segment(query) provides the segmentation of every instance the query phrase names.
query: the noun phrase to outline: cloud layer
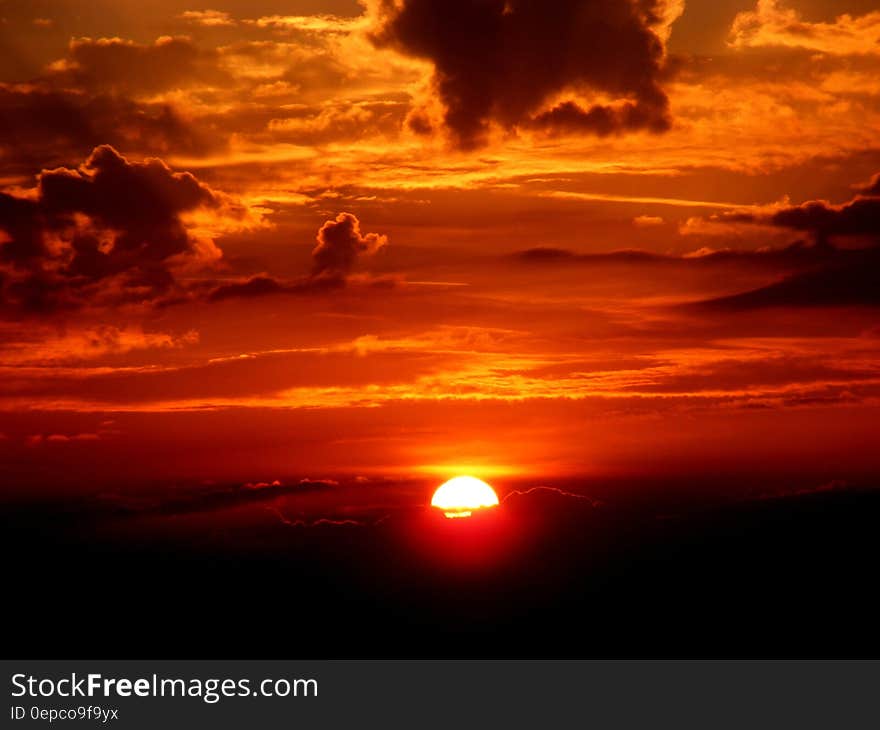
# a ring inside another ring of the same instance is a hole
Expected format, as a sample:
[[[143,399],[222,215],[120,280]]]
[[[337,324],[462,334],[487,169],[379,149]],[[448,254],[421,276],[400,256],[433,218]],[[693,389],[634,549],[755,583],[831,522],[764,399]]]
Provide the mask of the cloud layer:
[[[861,16],[842,14],[830,22],[809,22],[794,8],[785,6],[780,0],[759,0],[754,10],[739,13],[734,19],[730,34],[730,45],[737,48],[780,47],[806,49],[834,55],[861,54],[880,54],[880,11],[871,12]]]

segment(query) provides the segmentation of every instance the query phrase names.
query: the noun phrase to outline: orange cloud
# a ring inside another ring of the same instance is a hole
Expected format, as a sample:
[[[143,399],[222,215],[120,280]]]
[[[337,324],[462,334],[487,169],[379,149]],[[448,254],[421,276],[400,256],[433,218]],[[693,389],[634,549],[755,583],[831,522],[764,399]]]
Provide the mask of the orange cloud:
[[[859,54],[880,54],[880,11],[870,12],[862,16],[840,15],[832,22],[806,22],[797,10],[784,6],[782,0],[758,0],[755,10],[742,12],[736,15],[731,28],[729,44],[735,48],[776,47],[797,48],[836,55]]]
[[[195,24],[210,27],[234,26],[236,22],[228,12],[216,10],[208,9],[199,11],[193,10],[184,11],[179,17],[184,20]]]
[[[179,335],[163,332],[146,331],[139,324],[120,327],[108,325],[87,326],[69,329],[63,332],[30,324],[26,329],[15,328],[4,332],[4,342],[0,348],[0,362],[5,366],[43,366],[97,359],[141,350],[179,348],[196,344],[199,339],[198,333],[192,330]]]
[[[641,227],[650,227],[663,225],[665,221],[662,217],[642,215],[634,218],[633,221],[634,225]]]
[[[325,14],[315,14],[313,15],[280,15],[264,16],[247,22],[262,28],[269,28],[281,31],[301,31],[315,33],[350,33],[356,30],[365,28],[369,22],[364,16],[352,17],[343,17]]]

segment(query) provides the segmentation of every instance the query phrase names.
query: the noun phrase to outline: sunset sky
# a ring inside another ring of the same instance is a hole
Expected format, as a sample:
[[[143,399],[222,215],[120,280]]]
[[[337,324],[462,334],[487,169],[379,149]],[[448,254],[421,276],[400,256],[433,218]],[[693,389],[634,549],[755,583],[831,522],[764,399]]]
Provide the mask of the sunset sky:
[[[483,479],[809,473],[817,483],[880,473],[880,11],[875,0],[251,0],[212,0],[208,9],[187,0],[0,0],[0,460],[10,494],[49,494],[95,484],[172,480],[375,479],[474,473]]]

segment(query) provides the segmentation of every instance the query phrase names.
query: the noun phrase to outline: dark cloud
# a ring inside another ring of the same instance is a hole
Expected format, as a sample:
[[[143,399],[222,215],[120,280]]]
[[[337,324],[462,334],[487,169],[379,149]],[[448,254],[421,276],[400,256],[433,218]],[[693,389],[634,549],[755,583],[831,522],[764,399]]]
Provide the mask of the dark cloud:
[[[358,256],[373,254],[387,244],[387,237],[376,233],[362,234],[358,217],[350,213],[344,212],[337,215],[335,219],[326,221],[321,227],[317,235],[317,244],[312,253],[314,263],[312,277],[345,277],[350,273]]]
[[[243,281],[224,284],[213,289],[208,295],[208,301],[220,301],[236,298],[251,298],[277,294],[310,294],[330,291],[345,286],[359,256],[372,254],[387,244],[387,237],[376,233],[363,234],[360,229],[360,223],[355,214],[344,212],[323,224],[317,234],[317,244],[312,252],[313,266],[309,275],[292,281],[281,281],[265,274],[257,275]],[[368,285],[380,287],[394,286],[396,282],[393,278],[384,277],[367,280]]]
[[[262,488],[256,488],[252,485],[233,486],[211,490],[174,499],[166,500],[146,507],[138,506],[134,511],[141,512],[153,512],[166,515],[195,514],[211,512],[239,507],[248,504],[256,504],[273,501],[286,497],[294,497],[301,494],[310,494],[334,489],[336,485],[327,481],[304,480],[291,485],[277,484],[268,484]]]
[[[810,254],[809,258],[801,260],[811,264],[804,269],[762,287],[733,295],[716,298],[697,303],[698,308],[727,311],[780,307],[865,306],[871,307],[880,306],[880,197],[876,193],[880,176],[875,175],[869,183],[858,188],[861,194],[846,203],[834,204],[819,200],[809,201],[799,205],[781,207],[769,212],[732,212],[713,216],[711,220],[728,224],[757,224],[813,234],[815,244],[799,249]],[[862,248],[853,249],[839,248],[831,242],[836,237],[849,237],[861,242]]]
[[[713,270],[725,272],[736,266],[742,270],[766,271],[782,277],[768,285],[733,295],[710,299],[687,305],[686,309],[721,311],[734,311],[778,307],[865,306],[880,306],[880,246],[851,250],[834,247],[826,243],[818,245],[799,242],[783,248],[750,250],[720,250],[697,255],[676,256],[636,250],[625,250],[591,254],[579,254],[566,249],[539,247],[515,252],[512,261],[535,267],[582,266],[615,266],[662,267],[668,275],[674,271]]]
[[[189,155],[203,155],[222,148],[226,143],[221,135],[210,135],[208,129],[197,130],[169,104],[139,102],[117,95],[90,95],[75,91],[55,89],[43,82],[29,85],[0,85],[0,153],[3,157],[5,174],[30,175],[48,165],[70,164],[85,157],[95,147],[101,144],[110,144],[118,149],[137,149],[140,153],[163,156],[172,152]]]
[[[777,211],[769,217],[768,222],[774,225],[804,231],[811,231],[823,239],[832,235],[862,235],[875,236],[880,235],[880,198],[859,198],[839,206],[831,205],[823,201],[814,201]]]
[[[155,99],[156,95],[169,91],[200,86],[228,87],[231,82],[218,49],[199,49],[189,38],[161,37],[153,43],[141,44],[118,38],[76,38],[70,41],[67,55],[51,64],[38,76],[27,83],[0,84],[0,148],[7,174],[30,175],[49,164],[74,164],[99,144],[110,144],[119,149],[136,150],[141,154],[164,155],[171,153],[200,156],[226,148],[226,137],[209,124],[195,124],[171,104]]]
[[[514,261],[527,264],[551,266],[556,264],[567,265],[573,264],[592,265],[608,264],[673,266],[694,268],[738,264],[760,268],[772,268],[797,270],[831,261],[835,255],[835,249],[812,245],[800,241],[788,246],[755,250],[735,249],[725,249],[702,252],[698,255],[678,255],[662,254],[636,249],[626,249],[607,252],[580,254],[567,249],[552,247],[537,247],[515,252],[512,257]]]
[[[535,247],[515,252],[513,256],[513,260],[525,263],[541,264],[600,263],[622,263],[661,262],[679,260],[678,257],[672,257],[639,250],[621,250],[604,253],[579,254],[571,250],[555,247]]]
[[[240,298],[253,298],[277,294],[309,294],[329,291],[343,287],[346,283],[343,277],[324,277],[318,278],[308,277],[290,282],[281,281],[273,277],[262,274],[240,281],[221,285],[213,289],[208,296],[208,300],[214,302]]]
[[[787,307],[796,308],[838,306],[860,306],[875,307],[880,306],[880,248],[874,248],[852,251],[841,250],[836,252],[827,263],[814,269],[789,276],[779,281],[750,291],[700,302],[696,306],[701,309],[720,311],[732,311]]]
[[[221,301],[233,298],[251,298],[284,292],[284,286],[274,278],[261,274],[250,278],[244,281],[221,285],[212,290],[208,297],[209,301]]]
[[[647,130],[654,132],[665,132],[670,126],[670,121],[666,113],[666,96],[658,95],[655,104],[647,104],[642,101],[634,102],[627,101],[616,105],[593,105],[586,109],[572,101],[566,101],[534,117],[532,121],[533,126],[557,132],[589,132],[601,137],[626,131]]]
[[[283,500],[285,504],[295,503],[296,497],[331,491],[339,486],[333,480],[302,479],[292,483],[282,483],[279,479],[268,482],[251,482],[244,484],[211,484],[204,486],[182,485],[178,494],[168,494],[161,491],[145,491],[136,495],[128,493],[122,494],[114,491],[102,492],[90,507],[97,513],[143,515],[147,514],[178,515],[208,513],[250,505]],[[57,440],[74,440],[87,441],[90,434],[79,434],[75,436]],[[52,440],[52,435],[44,439],[41,434],[35,445]]]
[[[860,236],[875,240],[880,239],[880,199],[875,190],[879,181],[876,176],[861,190],[862,194],[845,203],[837,205],[822,200],[805,202],[799,205],[783,207],[768,213],[758,213],[738,212],[722,214],[714,219],[728,223],[754,223],[813,233],[819,243],[826,244],[830,236]]]
[[[171,89],[190,87],[201,84],[227,84],[231,78],[220,68],[218,53],[214,50],[199,49],[189,38],[163,36],[151,44],[141,44],[118,38],[78,38],[71,40],[68,56],[50,67],[49,76],[57,85],[82,89],[98,93],[126,93],[130,94],[155,93]]]
[[[83,164],[76,169],[62,168],[41,172],[35,192],[27,197],[0,193],[0,230],[6,240],[0,245],[0,264],[5,274],[3,302],[32,310],[46,310],[101,300],[149,300],[169,291],[174,283],[174,267],[188,263],[202,263],[218,258],[219,252],[210,239],[196,236],[183,220],[183,215],[198,210],[212,211],[217,215],[244,216],[246,211],[222,194],[216,192],[187,172],[174,172],[158,158],[132,163],[107,144],[97,147]]]
[[[434,87],[445,107],[445,123],[463,148],[478,146],[485,138],[492,121],[509,128],[526,126],[569,131],[573,130],[603,135],[639,129],[662,131],[670,125],[667,97],[662,87],[666,64],[663,34],[677,7],[659,0],[561,0],[551,3],[532,0],[376,0],[374,7],[378,25],[372,36],[376,45],[389,47],[434,63]],[[583,107],[572,97],[594,94],[614,99]],[[573,98],[559,100],[560,94]]]

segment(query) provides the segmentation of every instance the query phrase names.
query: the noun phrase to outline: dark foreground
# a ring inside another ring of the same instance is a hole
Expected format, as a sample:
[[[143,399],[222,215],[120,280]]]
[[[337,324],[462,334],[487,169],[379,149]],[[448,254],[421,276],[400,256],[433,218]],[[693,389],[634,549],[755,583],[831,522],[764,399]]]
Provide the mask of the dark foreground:
[[[509,498],[497,514],[480,520],[447,521],[410,507],[382,515],[377,523],[304,526],[285,524],[270,505],[220,506],[207,514],[161,513],[148,519],[117,514],[99,517],[37,508],[10,507],[3,541],[7,656],[26,658],[91,658],[622,657],[880,657],[876,587],[880,537],[880,491],[860,487],[669,510],[647,503],[597,504],[544,490]]]

